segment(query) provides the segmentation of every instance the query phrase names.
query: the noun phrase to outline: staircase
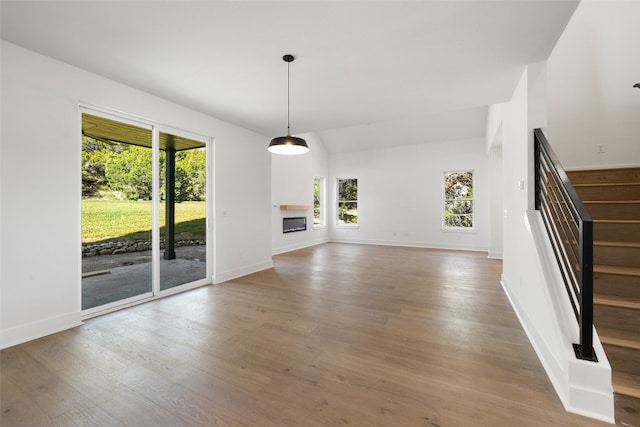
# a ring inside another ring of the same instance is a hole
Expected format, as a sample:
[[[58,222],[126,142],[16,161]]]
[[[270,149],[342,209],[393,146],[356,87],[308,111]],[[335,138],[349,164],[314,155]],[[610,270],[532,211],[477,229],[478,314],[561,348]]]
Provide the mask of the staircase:
[[[612,368],[616,421],[619,425],[640,427],[640,168],[627,168],[572,171],[568,174],[594,221],[594,323]]]

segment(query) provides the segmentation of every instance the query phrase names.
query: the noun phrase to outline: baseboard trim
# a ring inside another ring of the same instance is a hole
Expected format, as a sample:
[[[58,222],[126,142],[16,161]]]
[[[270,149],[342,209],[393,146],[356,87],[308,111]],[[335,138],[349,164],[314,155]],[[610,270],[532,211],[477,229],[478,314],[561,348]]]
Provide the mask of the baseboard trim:
[[[523,329],[534,349],[545,371],[565,409],[568,407],[568,400],[566,386],[562,383],[564,367],[560,365],[547,345],[544,339],[538,332],[533,322],[527,314],[525,309],[521,306],[511,291],[511,286],[503,275],[500,283]]]
[[[310,241],[299,243],[300,244],[289,245],[277,248],[272,249],[272,255],[277,255],[305,248],[314,246],[325,243],[329,241],[328,239],[320,239],[316,240]]]
[[[233,279],[264,270],[271,268],[273,268],[274,265],[272,260],[266,262],[244,267],[239,269],[229,271],[214,275],[213,278],[213,283],[216,284],[222,283]]]
[[[431,249],[458,250],[482,252],[487,252],[487,247],[481,247],[449,244],[422,242],[393,241],[387,240],[373,240],[351,239],[342,239],[330,238],[328,242],[339,243],[346,243],[357,244],[386,246],[409,247]]]
[[[26,342],[78,326],[82,324],[80,311],[65,314],[29,323],[0,331],[0,349],[6,348]]]

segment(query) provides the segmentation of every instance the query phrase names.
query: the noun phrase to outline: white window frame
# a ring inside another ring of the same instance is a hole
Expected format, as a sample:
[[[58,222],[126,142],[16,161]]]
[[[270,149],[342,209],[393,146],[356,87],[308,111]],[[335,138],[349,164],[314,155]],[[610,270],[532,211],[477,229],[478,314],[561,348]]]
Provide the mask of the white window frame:
[[[440,214],[442,223],[441,224],[442,230],[446,232],[476,232],[475,209],[475,196],[476,186],[475,187],[476,178],[475,169],[461,169],[459,170],[451,170],[443,171],[440,184],[442,189],[442,201]],[[472,179],[473,197],[461,199],[446,199],[445,179],[446,175],[453,173],[472,173]],[[471,213],[473,225],[471,227],[451,226],[446,225],[445,215],[446,211],[446,201],[457,200],[471,201],[472,208]]]
[[[360,214],[358,205],[359,205],[358,199],[354,200],[340,200],[339,185],[340,181],[349,180],[354,180],[359,181],[359,179],[355,177],[350,177],[346,178],[336,178],[335,185],[336,192],[335,217],[335,223],[337,228],[359,228],[359,219]],[[357,207],[358,214],[357,215],[357,223],[348,223],[350,224],[341,223],[338,216],[340,203],[344,203],[345,202],[355,202]]]
[[[316,181],[319,181],[320,194],[319,199],[319,223],[315,224],[315,214],[316,210],[315,206],[315,193],[313,199],[314,200],[313,213],[313,226],[315,229],[324,228],[326,227],[326,178],[319,176],[315,176],[313,182],[313,188],[314,194]]]

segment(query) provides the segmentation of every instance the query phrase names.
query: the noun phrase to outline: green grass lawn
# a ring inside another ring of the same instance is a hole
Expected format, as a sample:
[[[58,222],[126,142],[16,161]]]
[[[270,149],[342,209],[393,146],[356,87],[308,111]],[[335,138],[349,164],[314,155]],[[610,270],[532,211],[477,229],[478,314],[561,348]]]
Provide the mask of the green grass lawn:
[[[151,236],[152,214],[152,201],[107,200],[103,199],[82,199],[82,243],[92,243],[109,240],[124,241],[131,241],[150,240]],[[205,222],[206,214],[205,202],[182,202],[176,204],[176,240],[205,240],[206,228]],[[163,236],[165,220],[164,213],[164,203],[160,203],[160,214],[161,236]]]

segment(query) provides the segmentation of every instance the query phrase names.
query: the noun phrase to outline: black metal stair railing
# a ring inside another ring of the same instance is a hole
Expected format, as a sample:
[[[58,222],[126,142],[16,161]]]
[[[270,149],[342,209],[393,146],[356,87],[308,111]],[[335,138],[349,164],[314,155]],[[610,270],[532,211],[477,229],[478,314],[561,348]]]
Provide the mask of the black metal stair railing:
[[[555,255],[564,281],[565,287],[580,329],[580,342],[573,345],[577,358],[592,361],[597,361],[593,346],[593,222],[582,201],[542,131],[535,128],[534,134],[535,180],[535,208],[540,211],[554,250]]]

